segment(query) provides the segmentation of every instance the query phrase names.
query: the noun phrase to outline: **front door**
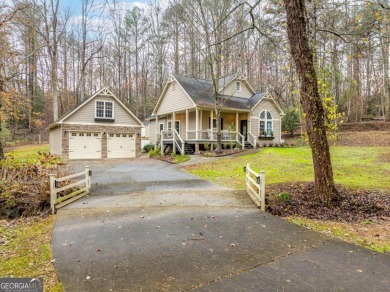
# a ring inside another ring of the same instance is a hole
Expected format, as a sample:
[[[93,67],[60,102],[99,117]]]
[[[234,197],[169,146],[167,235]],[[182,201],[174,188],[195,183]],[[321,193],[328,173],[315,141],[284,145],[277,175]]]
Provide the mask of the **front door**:
[[[248,123],[247,120],[241,120],[240,125],[240,131],[241,135],[243,135],[245,139],[246,142],[247,140],[247,135],[248,131],[247,126]]]

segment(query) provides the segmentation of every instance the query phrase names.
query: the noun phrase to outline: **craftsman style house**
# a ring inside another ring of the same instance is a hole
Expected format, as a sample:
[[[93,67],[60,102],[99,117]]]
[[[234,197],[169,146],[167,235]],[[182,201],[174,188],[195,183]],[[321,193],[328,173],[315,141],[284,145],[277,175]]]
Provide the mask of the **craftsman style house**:
[[[160,145],[162,149],[168,145],[172,145],[175,152],[183,154],[196,152],[206,145],[216,143],[216,124],[212,81],[175,75],[171,75],[168,80],[149,120],[149,127],[150,143]],[[223,144],[233,144],[243,147],[255,147],[266,144],[281,144],[281,118],[284,113],[269,93],[256,93],[243,75],[239,74],[233,74],[219,79],[219,90],[222,103],[221,117],[222,139]]]

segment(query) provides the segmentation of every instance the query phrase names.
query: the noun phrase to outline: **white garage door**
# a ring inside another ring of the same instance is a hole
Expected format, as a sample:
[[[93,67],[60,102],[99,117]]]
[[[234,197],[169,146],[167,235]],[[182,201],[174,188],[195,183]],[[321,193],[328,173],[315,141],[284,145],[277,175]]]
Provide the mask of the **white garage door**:
[[[108,136],[107,141],[107,157],[110,158],[129,158],[134,157],[136,156],[135,149],[135,134],[130,133],[124,134],[125,133],[119,134],[110,133]]]
[[[97,159],[102,157],[101,152],[101,133],[85,132],[70,132],[69,141],[69,159]]]

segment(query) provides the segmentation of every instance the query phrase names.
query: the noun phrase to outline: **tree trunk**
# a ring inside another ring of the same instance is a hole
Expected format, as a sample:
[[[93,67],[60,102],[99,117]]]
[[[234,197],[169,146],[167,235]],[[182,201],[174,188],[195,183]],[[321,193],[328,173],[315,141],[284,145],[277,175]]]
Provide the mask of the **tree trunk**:
[[[0,160],[3,160],[5,156],[4,157],[4,152],[1,134],[2,134],[2,122],[0,118]],[[4,85],[4,81],[1,75],[1,71],[0,73],[0,93],[4,92],[5,87]],[[2,102],[0,98],[0,114],[2,110]]]
[[[309,45],[306,18],[306,9],[304,0],[284,0],[285,9],[287,14],[287,30],[291,53],[292,54],[300,81],[300,101],[305,114],[306,128],[312,153],[315,181],[315,195],[321,202],[326,204],[338,198],[338,193],[334,184],[333,173],[329,148],[324,121],[324,108],[319,93],[316,73],[314,68],[313,53]]]

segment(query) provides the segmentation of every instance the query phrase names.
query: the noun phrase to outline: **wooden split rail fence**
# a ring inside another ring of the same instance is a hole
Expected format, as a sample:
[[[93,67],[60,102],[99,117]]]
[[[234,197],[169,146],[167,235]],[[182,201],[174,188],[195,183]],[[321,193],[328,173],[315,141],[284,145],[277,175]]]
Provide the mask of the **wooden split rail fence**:
[[[251,169],[250,164],[249,162],[244,169],[244,170],[246,174],[246,191],[248,194],[258,207],[260,207],[262,211],[265,211],[265,171],[261,171],[260,174],[257,173]]]
[[[50,174],[50,191],[51,205],[52,213],[55,214],[57,209],[67,205],[72,202],[90,193],[91,187],[91,182],[90,178],[93,173],[89,170],[89,166],[85,166],[84,171],[66,176],[65,177],[57,178],[55,174]],[[71,182],[71,183],[64,186],[60,186],[60,183],[63,182],[80,177],[84,176],[84,178],[75,182]],[[64,196],[58,196],[62,192],[74,188],[81,185],[85,185],[70,193]]]

